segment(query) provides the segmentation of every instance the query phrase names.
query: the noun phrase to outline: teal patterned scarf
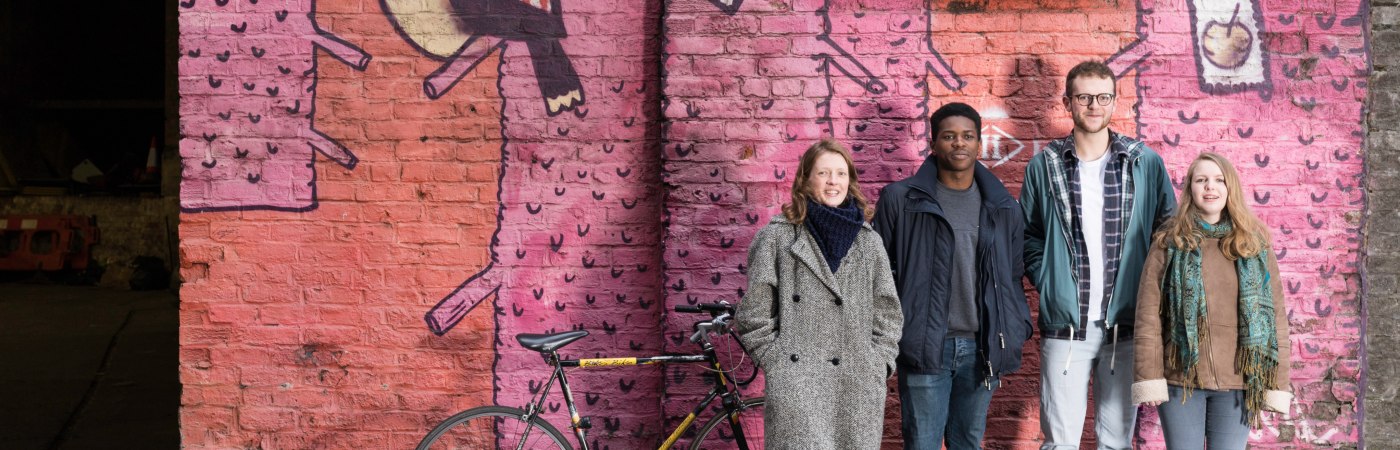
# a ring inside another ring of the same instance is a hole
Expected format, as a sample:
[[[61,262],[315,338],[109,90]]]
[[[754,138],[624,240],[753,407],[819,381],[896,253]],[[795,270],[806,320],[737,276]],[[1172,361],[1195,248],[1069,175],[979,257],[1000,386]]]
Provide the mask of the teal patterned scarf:
[[[1238,304],[1238,343],[1235,369],[1242,374],[1246,385],[1245,411],[1250,423],[1257,427],[1264,402],[1265,391],[1277,388],[1274,377],[1278,361],[1278,345],[1275,327],[1275,313],[1269,279],[1266,248],[1252,258],[1238,258],[1235,263],[1239,283]],[[1162,314],[1168,331],[1165,344],[1166,362],[1168,369],[1183,373],[1186,393],[1199,386],[1196,369],[1201,350],[1201,340],[1208,332],[1207,312],[1201,265],[1201,249],[1182,250],[1168,244],[1163,293]],[[1203,238],[1220,239],[1231,233],[1232,225],[1227,217],[1213,225],[1197,219],[1197,228]]]

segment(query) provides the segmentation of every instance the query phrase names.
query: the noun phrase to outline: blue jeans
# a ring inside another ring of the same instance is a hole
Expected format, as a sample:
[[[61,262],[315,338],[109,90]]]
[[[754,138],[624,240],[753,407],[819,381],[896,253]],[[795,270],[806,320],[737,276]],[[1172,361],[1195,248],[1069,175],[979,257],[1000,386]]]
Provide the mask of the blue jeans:
[[[898,382],[903,419],[902,428],[905,449],[940,450],[946,438],[948,450],[980,450],[989,405],[995,389],[999,386],[999,379],[987,380],[983,372],[976,367],[977,347],[973,338],[947,338],[944,343],[941,369],[931,374],[910,373],[904,369],[899,371]]]
[[[1245,450],[1250,430],[1245,421],[1243,405],[1243,390],[1218,391],[1214,390],[1194,389],[1191,396],[1183,402],[1184,389],[1178,386],[1169,386],[1169,400],[1158,406],[1166,447],[1171,450],[1185,449],[1198,450],[1205,448],[1212,450]]]

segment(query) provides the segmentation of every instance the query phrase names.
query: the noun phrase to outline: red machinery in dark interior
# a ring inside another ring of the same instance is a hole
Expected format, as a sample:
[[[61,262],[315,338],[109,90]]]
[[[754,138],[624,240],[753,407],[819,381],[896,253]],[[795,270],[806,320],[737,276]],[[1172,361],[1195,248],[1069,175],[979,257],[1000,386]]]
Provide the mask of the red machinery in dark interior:
[[[87,269],[91,255],[91,247],[99,241],[99,231],[94,217],[77,215],[0,215],[0,271],[26,271],[33,270],[48,271],[72,269]]]

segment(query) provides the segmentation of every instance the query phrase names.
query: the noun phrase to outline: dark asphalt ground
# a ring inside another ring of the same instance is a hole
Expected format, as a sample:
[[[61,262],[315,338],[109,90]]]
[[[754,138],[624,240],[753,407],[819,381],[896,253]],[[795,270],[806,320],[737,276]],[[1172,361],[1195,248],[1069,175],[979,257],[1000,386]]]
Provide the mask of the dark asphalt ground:
[[[180,396],[178,373],[178,299],[174,291],[132,291],[86,286],[0,283],[0,449],[13,450],[44,449],[179,449],[178,411]]]

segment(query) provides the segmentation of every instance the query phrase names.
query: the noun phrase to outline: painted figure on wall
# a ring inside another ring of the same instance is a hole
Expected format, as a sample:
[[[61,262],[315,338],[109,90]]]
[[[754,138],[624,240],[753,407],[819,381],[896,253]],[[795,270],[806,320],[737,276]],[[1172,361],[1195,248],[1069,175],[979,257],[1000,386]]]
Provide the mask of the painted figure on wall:
[[[816,40],[830,46],[831,52],[817,55],[821,64],[817,69],[825,78],[829,96],[818,107],[821,121],[830,125],[825,132],[851,142],[852,150],[858,153],[867,149],[903,155],[914,153],[921,157],[929,153],[927,123],[930,91],[937,89],[956,91],[966,84],[938,51],[931,30],[937,15],[948,13],[930,8],[923,2],[902,2],[886,3],[875,7],[848,0],[825,0],[818,11],[824,26]],[[889,42],[870,42],[860,35],[865,31],[882,31],[896,28],[900,37]]]
[[[179,62],[181,94],[198,99],[181,103],[181,210],[187,212],[266,209],[303,212],[317,207],[314,164],[316,153],[347,169],[354,169],[359,159],[345,146],[315,128],[317,81],[316,52],[325,52],[357,70],[364,70],[371,56],[354,45],[322,29],[316,21],[316,0],[228,5],[229,0],[185,0],[179,4],[185,11],[203,11],[226,20],[194,21],[198,14],[181,14],[183,31],[208,26],[206,40],[185,43]]]
[[[381,0],[381,5],[402,37],[422,53],[445,63],[424,79],[424,92],[430,98],[439,99],[485,58],[508,42],[523,43],[530,57],[541,98],[549,116],[576,109],[585,102],[584,93],[577,72],[560,42],[567,37],[560,0],[456,0],[426,3],[430,13],[442,20],[419,22],[397,20],[402,15],[412,15],[425,5],[407,0]],[[455,41],[460,41],[454,50],[446,51]]]
[[[537,387],[527,383],[540,368],[539,354],[519,347],[514,335],[584,328],[597,334],[571,349],[581,352],[660,349],[654,338],[661,309],[658,244],[660,224],[655,221],[659,199],[652,193],[657,174],[648,161],[648,100],[656,97],[656,82],[647,80],[644,5],[573,3],[571,14],[564,14],[561,1],[525,2],[515,0],[430,2],[426,11],[416,2],[384,0],[380,4],[400,35],[425,55],[443,63],[423,80],[424,94],[434,99],[448,92],[464,75],[485,70],[499,77],[501,150],[497,226],[490,243],[490,262],[449,293],[424,316],[429,331],[443,336],[474,310],[494,315],[496,359],[492,368],[496,404],[522,406]],[[620,383],[584,372],[574,377],[577,389],[593,400],[600,394],[638,404],[656,403],[660,380],[640,369]],[[615,36],[567,36],[602,12],[627,11],[622,22],[608,24]],[[605,428],[652,434],[634,417],[657,416],[656,411],[634,410],[632,420],[599,420]],[[631,438],[622,435],[601,438],[621,445]],[[586,96],[599,100],[585,104]]]

